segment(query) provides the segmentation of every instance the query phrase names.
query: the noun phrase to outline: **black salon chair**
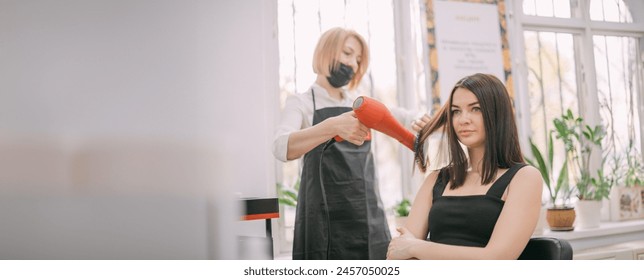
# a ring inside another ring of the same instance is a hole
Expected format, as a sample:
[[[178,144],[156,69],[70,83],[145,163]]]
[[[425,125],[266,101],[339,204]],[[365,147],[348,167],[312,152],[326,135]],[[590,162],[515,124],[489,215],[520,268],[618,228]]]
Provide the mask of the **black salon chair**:
[[[551,237],[535,237],[530,239],[524,250],[518,258],[520,260],[572,260],[573,252],[571,245],[568,241]]]

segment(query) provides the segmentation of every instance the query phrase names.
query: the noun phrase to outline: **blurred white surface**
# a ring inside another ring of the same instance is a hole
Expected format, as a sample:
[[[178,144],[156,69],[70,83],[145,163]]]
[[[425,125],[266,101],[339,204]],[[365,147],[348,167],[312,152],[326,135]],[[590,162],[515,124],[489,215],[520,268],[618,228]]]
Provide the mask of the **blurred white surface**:
[[[85,259],[108,258],[192,258],[237,259],[236,236],[264,234],[263,225],[248,224],[248,228],[238,229],[235,222],[239,217],[235,192],[244,196],[266,197],[274,187],[274,165],[269,145],[273,124],[273,108],[277,108],[278,78],[275,1],[252,0],[244,1],[100,0],[96,1],[66,0],[55,1],[37,0],[14,1],[0,0],[0,197],[3,201],[0,217],[0,258],[76,258]]]

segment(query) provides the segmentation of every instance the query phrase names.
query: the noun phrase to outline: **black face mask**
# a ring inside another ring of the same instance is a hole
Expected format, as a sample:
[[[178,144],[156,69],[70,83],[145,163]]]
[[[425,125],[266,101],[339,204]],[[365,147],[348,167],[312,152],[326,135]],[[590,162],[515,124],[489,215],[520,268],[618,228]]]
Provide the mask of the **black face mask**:
[[[354,75],[353,69],[345,64],[340,63],[339,67],[335,69],[331,69],[330,77],[327,77],[328,82],[335,88],[339,88],[345,86],[350,82]]]

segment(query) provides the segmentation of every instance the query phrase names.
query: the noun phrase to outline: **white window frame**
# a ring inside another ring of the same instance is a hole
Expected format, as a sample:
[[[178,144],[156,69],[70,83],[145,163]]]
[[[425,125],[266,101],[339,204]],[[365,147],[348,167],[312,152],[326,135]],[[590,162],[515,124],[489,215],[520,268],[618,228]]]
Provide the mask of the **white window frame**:
[[[525,52],[523,30],[570,33],[579,37],[584,47],[575,49],[578,63],[576,69],[579,98],[579,114],[591,125],[600,124],[598,92],[596,82],[595,62],[593,48],[593,36],[597,35],[637,37],[640,41],[640,48],[639,70],[640,74],[639,89],[643,91],[644,81],[643,67],[644,61],[644,21],[644,3],[626,0],[629,7],[635,23],[622,23],[591,21],[589,12],[584,12],[577,18],[560,18],[525,15],[523,11],[522,1],[506,1],[508,26],[510,38],[513,71],[515,79],[515,88],[518,109],[517,115],[519,127],[519,132],[523,151],[529,151],[528,140],[531,135],[531,115],[525,112],[530,112],[528,81],[528,67]],[[594,153],[590,163],[593,170],[601,167],[601,153]],[[589,11],[590,0],[570,0],[581,6],[581,11]],[[644,101],[640,97],[638,103],[640,123],[644,117]],[[644,136],[644,128],[640,127],[640,135]],[[640,149],[640,152],[644,151],[644,140]],[[644,95],[640,92],[640,96]]]

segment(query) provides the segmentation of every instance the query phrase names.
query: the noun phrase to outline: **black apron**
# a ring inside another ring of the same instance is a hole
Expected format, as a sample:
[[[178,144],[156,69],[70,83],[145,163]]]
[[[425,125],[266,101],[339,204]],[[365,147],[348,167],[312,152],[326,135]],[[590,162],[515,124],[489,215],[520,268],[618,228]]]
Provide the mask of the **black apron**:
[[[379,194],[371,149],[371,141],[365,141],[363,145],[357,146],[347,141],[332,143],[325,149],[325,142],[305,154],[296,212],[293,248],[293,259],[385,259],[388,245],[391,238]],[[313,126],[328,118],[350,111],[352,107],[330,107],[316,110],[314,93],[311,89],[314,109]],[[326,196],[326,205],[323,201]]]

